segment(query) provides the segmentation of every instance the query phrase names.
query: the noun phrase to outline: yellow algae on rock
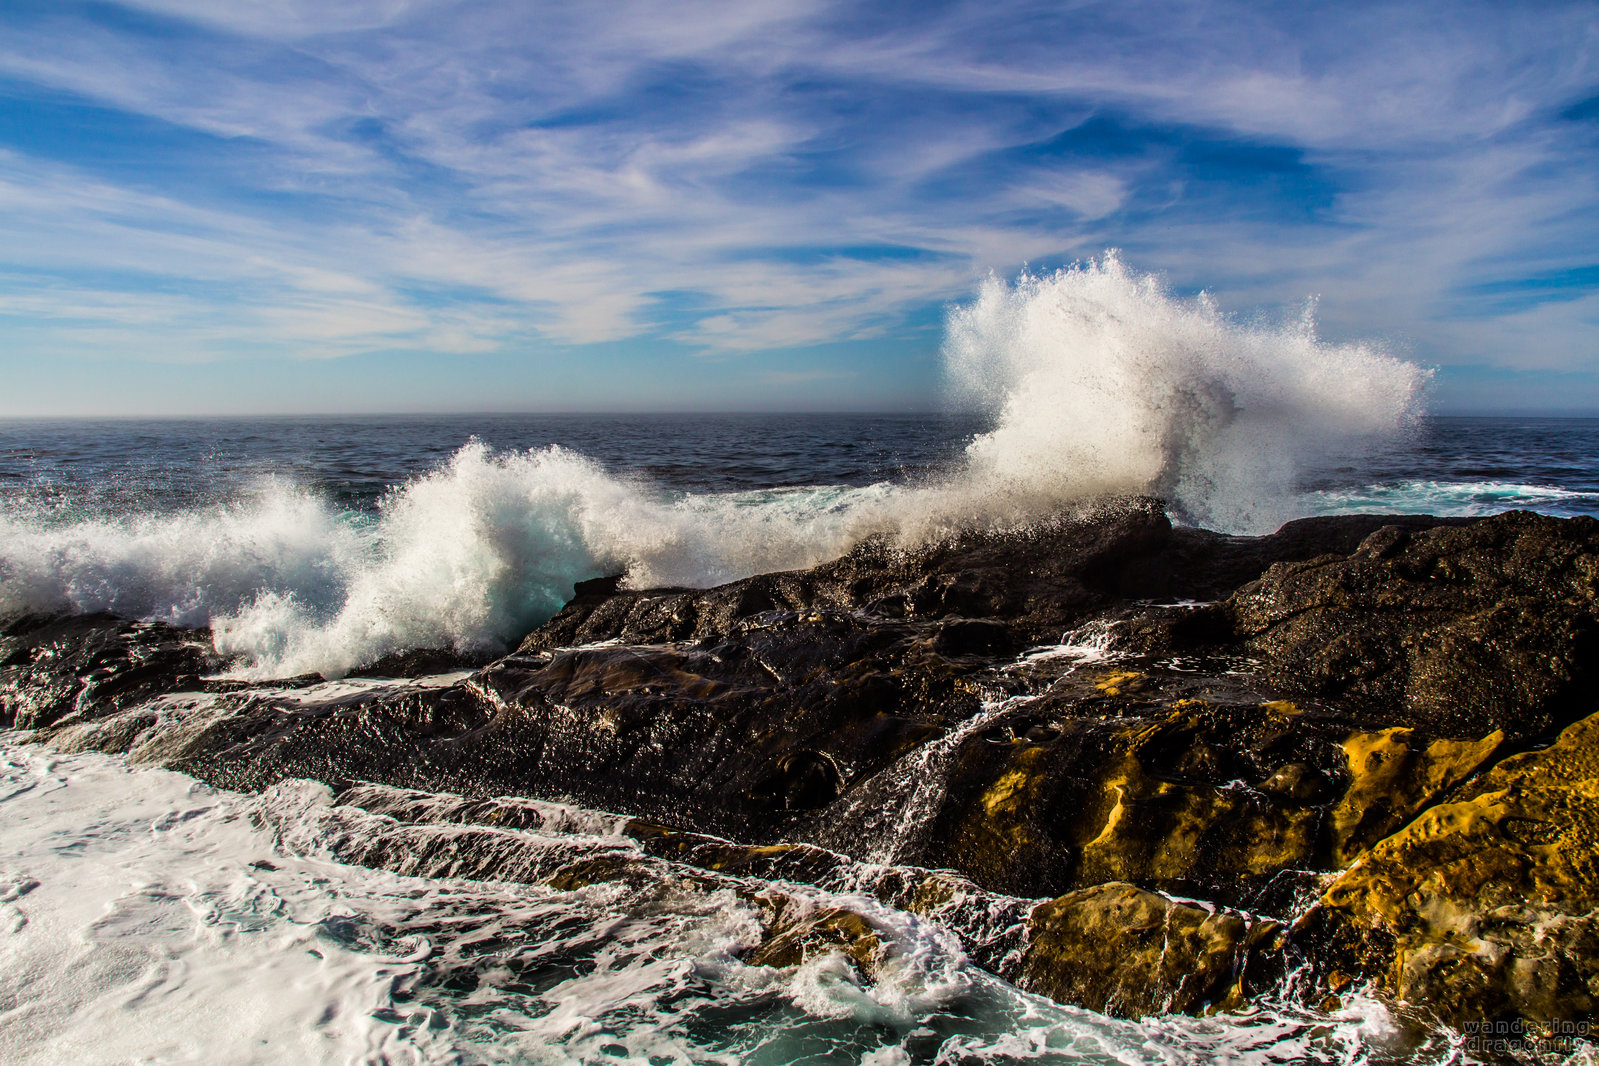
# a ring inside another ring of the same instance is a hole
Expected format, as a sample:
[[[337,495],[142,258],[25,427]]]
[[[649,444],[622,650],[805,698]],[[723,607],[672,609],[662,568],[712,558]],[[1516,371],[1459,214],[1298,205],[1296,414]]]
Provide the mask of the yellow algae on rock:
[[[1329,818],[1332,863],[1338,867],[1346,866],[1370,845],[1402,827],[1415,814],[1454,788],[1487,762],[1505,739],[1501,730],[1477,740],[1440,739],[1427,742],[1412,729],[1396,727],[1373,733],[1359,732],[1350,735],[1343,744],[1348,764],[1349,784]]]
[[[1330,886],[1304,925],[1307,938],[1319,937],[1401,999],[1426,1004],[1447,1021],[1513,1014],[1541,1023],[1592,1017],[1599,985],[1599,805],[1599,718],[1598,714],[1567,727],[1552,747],[1507,758],[1453,800],[1430,808],[1408,826],[1379,843]]]
[[[1265,874],[1307,862],[1314,851],[1319,815],[1315,810],[1263,802],[1246,789],[1219,787],[1204,783],[1174,783],[1151,775],[1135,756],[1107,769],[1102,781],[1107,813],[1092,837],[1081,845],[1079,876],[1084,881],[1132,880],[1179,884],[1207,866],[1227,868],[1248,875]]]
[[[1116,696],[1134,692],[1143,686],[1143,677],[1139,672],[1122,670],[1110,673],[1095,682],[1095,688],[1105,695]]]
[[[1076,891],[1036,906],[1028,920],[1028,941],[1014,979],[1020,987],[1104,1013],[1131,1018],[1166,1012],[1195,1013],[1238,1006],[1244,1003],[1252,978],[1264,978],[1275,971],[1283,928],[1276,922],[1253,920],[1239,914],[1180,902],[1120,881]]]
[[[1103,691],[1091,697],[1072,695],[1045,712],[1024,706],[1013,721],[964,740],[949,771],[951,789],[947,820],[933,827],[950,841],[947,862],[977,881],[1012,892],[1045,895],[1116,880],[1245,904],[1284,870],[1305,881],[1316,871],[1335,872],[1481,769],[1502,746],[1502,733],[1469,740],[1444,739],[1410,727],[1361,732],[1325,713],[1304,711],[1285,701],[1225,705],[1187,697],[1162,704],[1144,695],[1107,698]]]
[[[1013,767],[1002,774],[984,794],[981,801],[984,810],[991,819],[1016,814],[1026,801],[1030,783],[1036,776],[1040,756],[1044,753],[1042,748],[1029,748],[1020,752]]]
[[[769,925],[764,929],[762,942],[744,958],[745,964],[783,968],[798,965],[819,954],[837,951],[850,960],[864,976],[874,976],[887,948],[874,926],[858,913],[837,906],[807,907],[789,897],[767,892],[755,900],[769,907],[772,917]]]

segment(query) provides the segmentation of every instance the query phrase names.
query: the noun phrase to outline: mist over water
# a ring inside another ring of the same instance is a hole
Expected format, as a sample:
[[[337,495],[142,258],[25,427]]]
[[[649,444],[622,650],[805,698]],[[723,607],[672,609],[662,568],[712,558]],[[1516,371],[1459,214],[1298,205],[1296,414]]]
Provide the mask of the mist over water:
[[[798,484],[741,491],[676,491],[559,446],[499,452],[473,439],[431,469],[389,488],[374,509],[350,509],[323,492],[271,475],[178,510],[123,504],[84,513],[14,499],[0,515],[0,613],[97,610],[213,628],[218,650],[236,657],[242,676],[340,675],[386,654],[421,647],[497,651],[561,607],[579,580],[621,572],[632,587],[712,585],[752,574],[815,565],[876,534],[908,547],[960,528],[1011,529],[1124,492],[1160,494],[1180,519],[1234,532],[1263,532],[1295,514],[1294,477],[1307,458],[1368,446],[1401,431],[1415,418],[1425,371],[1369,346],[1323,343],[1309,319],[1279,327],[1235,322],[1205,299],[1183,300],[1109,256],[1053,274],[986,283],[974,302],[951,312],[945,347],[951,391],[984,410],[987,426],[946,462],[866,484]]]

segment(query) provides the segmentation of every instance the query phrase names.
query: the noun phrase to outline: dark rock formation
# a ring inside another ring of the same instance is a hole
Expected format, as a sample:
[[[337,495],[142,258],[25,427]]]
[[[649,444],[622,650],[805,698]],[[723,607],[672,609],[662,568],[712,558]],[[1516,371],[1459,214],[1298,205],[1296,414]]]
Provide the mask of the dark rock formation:
[[[1380,714],[1392,724],[1424,726],[1450,736],[1481,736],[1498,728],[1514,739],[1537,737],[1591,711],[1599,662],[1599,522],[1586,518],[1559,520],[1522,512],[1458,527],[1414,531],[1391,526],[1371,536],[1350,556],[1278,565],[1227,600],[1226,612],[1244,647],[1263,660],[1262,675],[1269,683]]]
[[[57,618],[24,617],[0,620],[0,728],[38,729],[76,720],[85,720],[135,706],[165,693],[198,687],[201,674],[220,665],[210,649],[209,635],[160,624],[119,620],[106,614]]]
[[[395,658],[358,685],[305,678],[259,686],[219,680],[204,634],[102,617],[12,620],[0,634],[0,716],[60,746],[125,751],[236,789],[265,789],[292,777],[325,781],[374,820],[344,857],[394,869],[517,878],[565,887],[618,879],[771,878],[867,895],[948,924],[980,963],[1048,995],[1127,1014],[1236,1006],[1295,957],[1312,960],[1322,994],[1363,978],[1452,1019],[1483,1012],[1547,1021],[1591,1018],[1599,979],[1595,968],[1593,782],[1599,523],[1514,513],[1472,522],[1364,517],[1300,520],[1265,538],[1239,538],[1172,526],[1155,502],[1142,500],[1015,534],[970,534],[908,553],[875,542],[811,571],[765,575],[707,590],[621,590],[616,579],[590,582],[511,656],[427,680],[419,673],[463,663],[425,654]],[[865,973],[892,939],[870,916],[773,901],[753,958],[780,966],[837,948]],[[549,812],[505,797],[557,798],[616,812],[625,843],[580,856],[532,857],[517,832]]]

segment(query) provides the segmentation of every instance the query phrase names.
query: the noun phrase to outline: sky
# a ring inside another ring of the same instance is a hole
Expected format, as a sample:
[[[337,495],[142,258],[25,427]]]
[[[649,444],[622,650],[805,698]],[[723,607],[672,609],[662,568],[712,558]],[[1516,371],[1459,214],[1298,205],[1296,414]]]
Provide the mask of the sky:
[[[1113,249],[1184,296],[1204,292],[1241,321],[1297,317],[1313,297],[1324,338],[1370,341],[1437,369],[1430,402],[1435,411],[1599,413],[1599,4],[1532,3],[935,2],[392,0],[3,0],[0,16],[0,416],[515,410],[922,410],[938,406],[944,319],[989,276],[1051,270]]]

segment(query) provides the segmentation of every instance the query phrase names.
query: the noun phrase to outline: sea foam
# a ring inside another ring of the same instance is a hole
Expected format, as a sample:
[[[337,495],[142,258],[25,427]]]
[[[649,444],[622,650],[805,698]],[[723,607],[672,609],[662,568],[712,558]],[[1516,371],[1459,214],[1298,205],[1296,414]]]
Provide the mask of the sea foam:
[[[177,513],[62,518],[13,504],[0,514],[0,617],[28,611],[99,611],[212,628],[218,651],[235,658],[241,676],[342,675],[387,654],[417,648],[498,651],[559,609],[582,579],[622,572],[631,587],[708,586],[756,573],[815,565],[878,533],[908,546],[962,528],[1013,529],[1112,494],[1162,495],[1179,518],[1235,532],[1265,532],[1293,514],[1293,474],[1304,457],[1370,443],[1403,428],[1416,413],[1425,371],[1365,344],[1330,344],[1317,338],[1310,317],[1283,327],[1235,322],[1204,296],[1186,301],[1111,256],[1054,273],[986,282],[976,300],[950,314],[944,352],[953,393],[989,412],[993,428],[973,438],[956,469],[922,483],[675,495],[558,447],[502,454],[471,441],[440,467],[391,490],[374,515],[344,512],[316,492],[270,480],[234,500]]]

